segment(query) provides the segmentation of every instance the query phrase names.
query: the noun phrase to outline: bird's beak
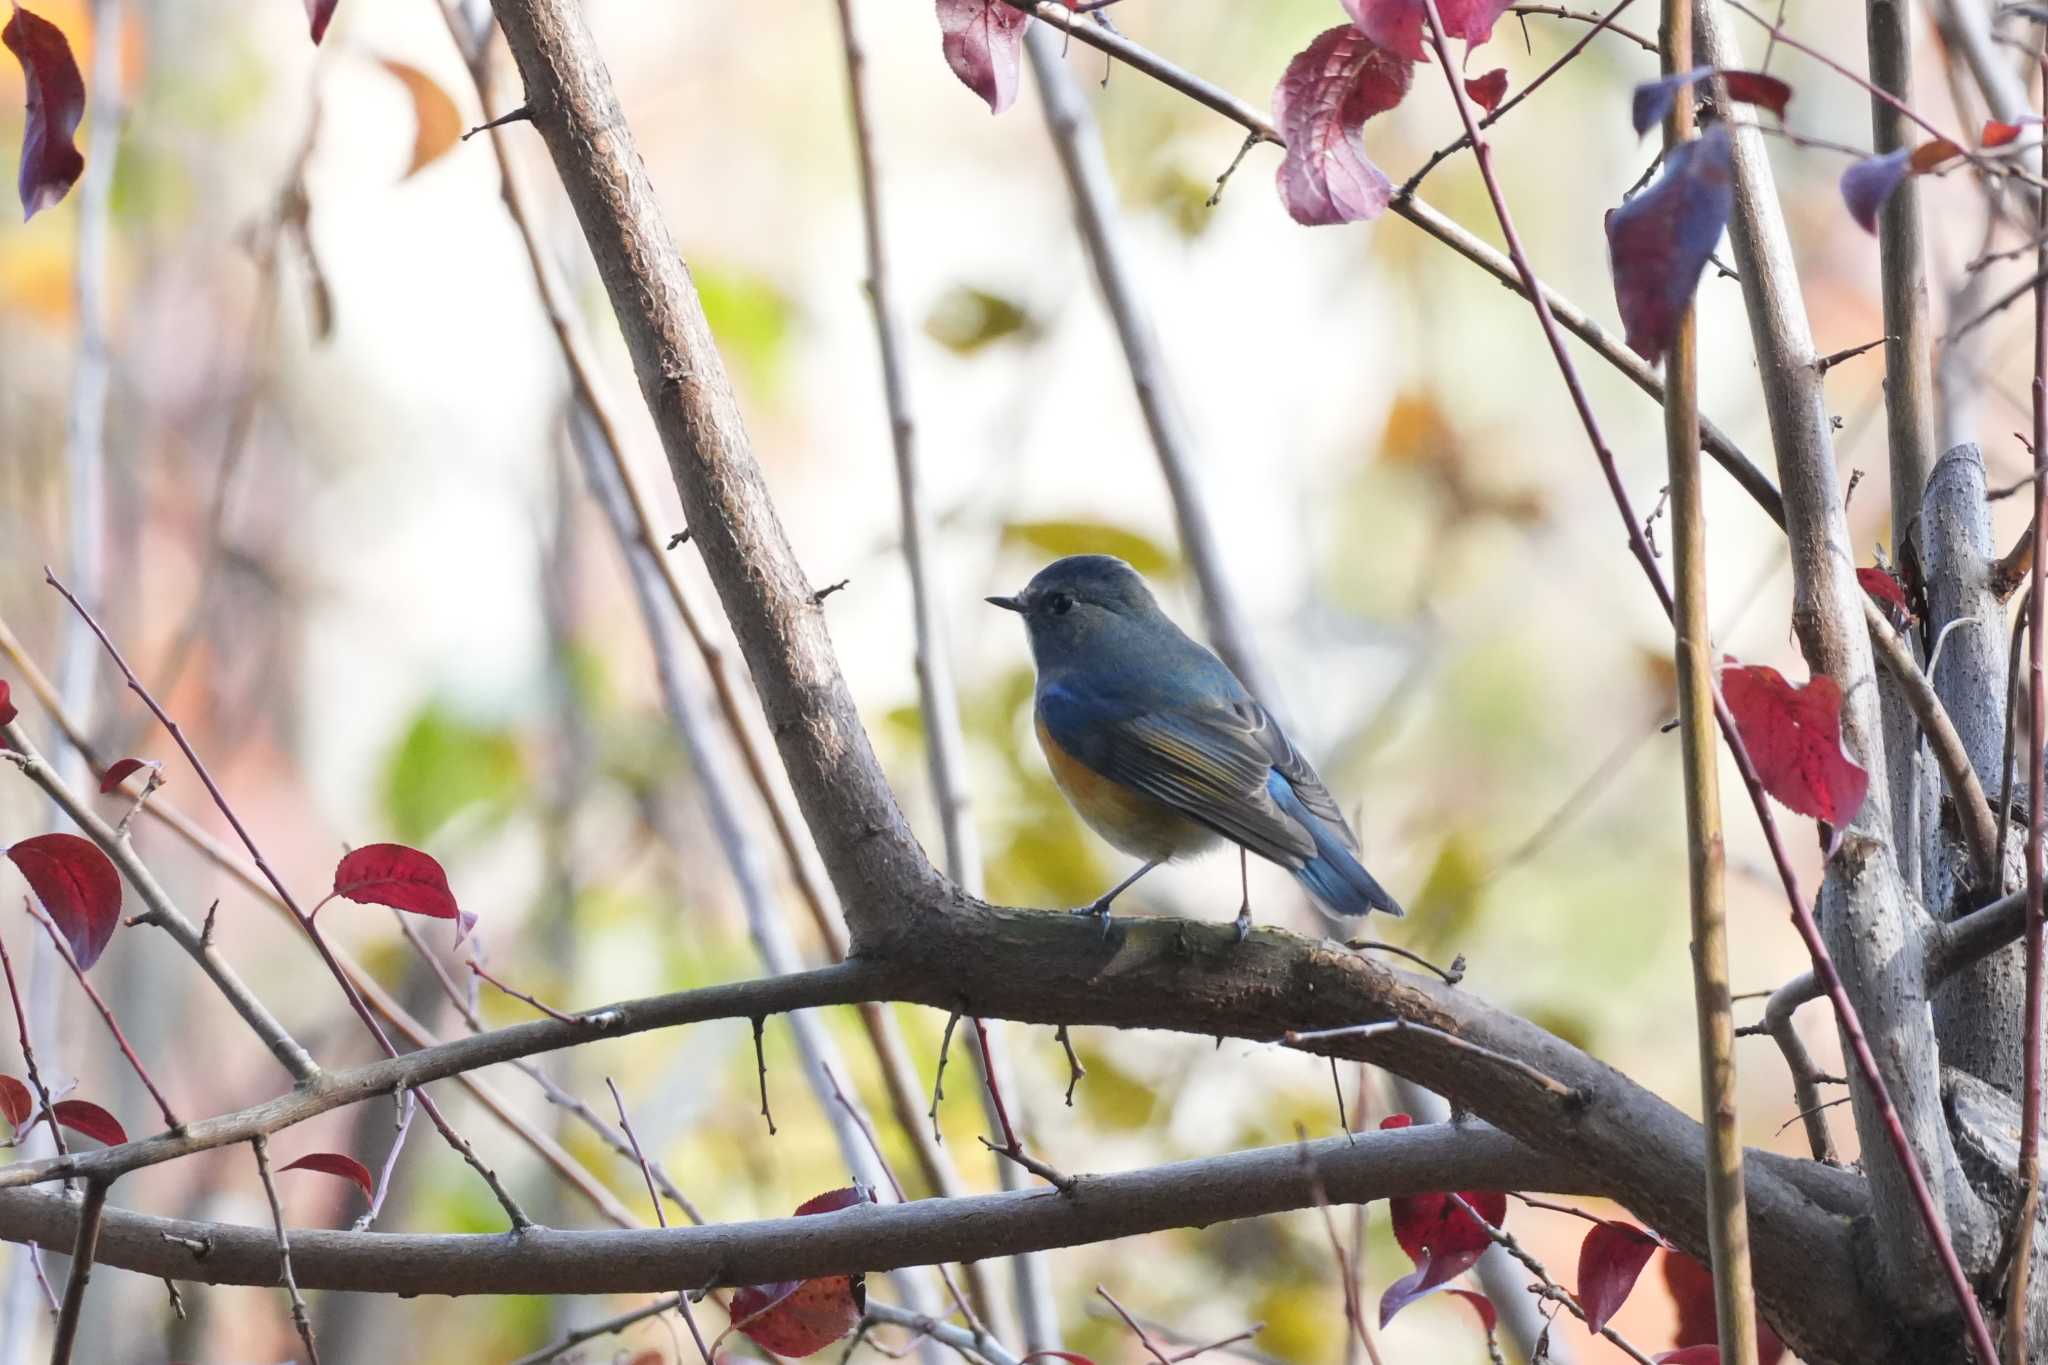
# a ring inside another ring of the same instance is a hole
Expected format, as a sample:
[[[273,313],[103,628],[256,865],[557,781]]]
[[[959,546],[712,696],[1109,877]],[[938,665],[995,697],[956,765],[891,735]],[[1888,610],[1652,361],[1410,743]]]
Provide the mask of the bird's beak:
[[[1022,614],[1025,609],[1023,604],[1016,597],[996,596],[991,596],[984,599],[989,603],[1003,609]]]

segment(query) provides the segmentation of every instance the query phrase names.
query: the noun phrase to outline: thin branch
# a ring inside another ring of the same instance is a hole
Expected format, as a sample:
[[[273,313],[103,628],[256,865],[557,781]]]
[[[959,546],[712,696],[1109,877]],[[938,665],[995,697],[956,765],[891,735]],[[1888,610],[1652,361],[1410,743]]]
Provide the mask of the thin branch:
[[[53,1095],[43,1081],[30,1039],[29,1022],[4,939],[0,937],[0,973],[3,973],[16,1026],[18,1040],[28,1084],[36,1099],[38,1110],[17,1128],[15,1141],[19,1141],[40,1118],[47,1118],[55,1149],[60,1157],[69,1154],[61,1125],[55,1121]]]
[[[625,1135],[644,1181],[658,1226],[665,1229],[668,1225],[666,1214],[651,1168],[633,1129],[622,1097],[614,1081],[608,1075],[604,1081],[614,1101],[621,1131]],[[674,1295],[674,1305],[680,1313],[705,1365],[714,1365],[713,1356],[696,1322],[687,1294]]]
[[[1721,1360],[1732,1365],[1756,1365],[1757,1337],[1737,1107],[1737,1084],[1728,956],[1724,837],[1715,728],[1715,656],[1707,601],[1706,550],[1698,430],[1698,355],[1696,313],[1688,301],[1666,357],[1665,437],[1672,525],[1674,600],[1673,623],[1685,802],[1693,981],[1703,1120],[1707,1138],[1706,1181],[1709,1244]],[[1670,76],[1693,66],[1691,0],[1663,0],[1661,69]],[[1693,99],[1683,94],[1673,101],[1663,129],[1666,157],[1695,136]],[[1434,0],[1424,2],[1439,60],[1449,59]],[[1472,115],[1462,85],[1453,77],[1451,92],[1470,128]]]
[[[392,1186],[397,1165],[418,1106],[414,1092],[409,1089],[401,1093],[396,1103],[393,1139],[378,1173],[369,1207],[352,1223],[352,1231],[368,1231],[380,1213]]]
[[[1813,973],[1808,971],[1770,994],[1760,1027],[1774,1039],[1785,1061],[1793,1083],[1794,1098],[1814,1159],[1830,1165],[1840,1164],[1830,1129],[1821,1113],[1820,1083],[1823,1076],[1796,1029],[1795,1014],[1798,1006],[1823,994]]]
[[[302,911],[282,880],[270,866],[233,807],[177,723],[138,678],[118,648],[85,605],[46,568],[45,578],[91,629],[132,690],[173,739],[258,868],[306,934],[357,1015],[388,1057],[397,1057],[397,1050],[376,1020],[350,976],[327,943],[311,916]],[[429,1095],[422,1091],[418,1100],[446,1142],[478,1173],[517,1230],[533,1224],[493,1171],[478,1158],[469,1143],[452,1126]]]
[[[1054,1035],[1064,1051],[1069,1070],[1069,1079],[1065,1095],[1065,1105],[1072,1108],[1075,1089],[1082,1078],[1086,1077],[1087,1071],[1077,1055],[1068,1026],[1059,1025]]]
[[[753,1042],[757,1063],[757,1076],[760,1099],[760,1116],[764,1119],[770,1136],[774,1136],[777,1132],[770,1108],[767,1090],[767,1070],[765,1061],[764,1040],[765,1018],[758,1016],[751,1020]]]
[[[564,1022],[574,1023],[579,1022],[577,1017],[550,1006],[531,995],[509,985],[483,967],[474,957],[465,960],[465,965],[472,974],[488,983],[504,995],[519,1000],[551,1018]]]
[[[687,1294],[676,1292],[654,1300],[647,1304],[571,1331],[550,1346],[518,1358],[511,1365],[541,1365],[567,1354],[578,1346],[599,1338],[621,1332],[630,1327],[687,1303]]]
[[[51,1365],[70,1365],[86,1293],[98,1252],[109,1182],[94,1181],[87,1183],[78,1213],[77,1230],[71,1241],[72,1257],[69,1278],[54,1330]]]
[[[250,1141],[272,1217],[277,1258],[277,1275],[288,1292],[293,1323],[309,1357],[309,1365],[319,1365],[319,1357],[310,1317],[295,1276],[289,1237],[281,1204],[272,1175],[267,1154],[267,1139],[260,1134]]]
[[[157,1105],[166,1128],[175,1132],[183,1127],[145,1065],[137,1055],[108,1005],[78,963],[57,927],[44,913],[25,900],[25,909],[46,931],[56,953],[72,974],[111,1033],[121,1053]]]
[[[1358,1342],[1373,1365],[1384,1365],[1374,1337],[1363,1315],[1356,1276],[1337,1230],[1320,1170],[1304,1134],[1297,1125],[1297,1148],[1300,1166],[1322,1223],[1338,1269],[1348,1333]]]
[[[1141,1347],[1160,1365],[1173,1365],[1168,1357],[1140,1324],[1110,1293],[1105,1286],[1098,1284],[1095,1292],[1103,1298],[1136,1337]]]
[[[1540,1261],[1525,1249],[1513,1235],[1486,1220],[1460,1193],[1451,1192],[1446,1198],[1484,1231],[1489,1239],[1522,1264],[1539,1282],[1542,1297],[1560,1304],[1575,1317],[1590,1324],[1587,1314],[1577,1298],[1558,1284]],[[1607,1324],[1598,1333],[1640,1365],[1654,1365],[1651,1358]]]

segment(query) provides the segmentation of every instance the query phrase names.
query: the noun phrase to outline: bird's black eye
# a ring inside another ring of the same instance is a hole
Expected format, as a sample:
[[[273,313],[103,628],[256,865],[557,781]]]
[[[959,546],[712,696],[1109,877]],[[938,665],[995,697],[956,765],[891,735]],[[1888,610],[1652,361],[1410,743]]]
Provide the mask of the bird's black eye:
[[[1055,592],[1046,598],[1046,607],[1050,614],[1058,616],[1066,614],[1073,607],[1073,598],[1064,592]]]

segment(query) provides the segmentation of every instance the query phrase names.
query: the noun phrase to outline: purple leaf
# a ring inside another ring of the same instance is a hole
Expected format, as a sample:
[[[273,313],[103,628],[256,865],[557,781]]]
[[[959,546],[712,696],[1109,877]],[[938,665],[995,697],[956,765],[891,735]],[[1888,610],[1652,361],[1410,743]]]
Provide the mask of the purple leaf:
[[[1014,101],[1019,84],[1021,39],[1032,17],[1000,0],[936,0],[945,59],[957,77],[987,103],[992,113],[1001,113]]]
[[[1605,1220],[1593,1226],[1582,1243],[1578,1264],[1578,1298],[1585,1311],[1588,1330],[1596,1335],[1626,1301],[1641,1272],[1660,1245],[1656,1238],[1632,1224]]]
[[[1413,63],[1378,44],[1350,24],[1327,29],[1291,61],[1273,96],[1274,114],[1287,149],[1276,179],[1281,198],[1292,219],[1308,226],[1374,219],[1385,211],[1393,192],[1388,178],[1366,158],[1361,129],[1366,120],[1396,106],[1407,92]]]
[[[1716,125],[1702,136],[1672,149],[1659,182],[1608,214],[1606,225],[1616,296],[1628,346],[1654,365],[1662,359],[1697,289],[1703,269],[1726,224],[1732,207],[1731,140],[1726,125]]]
[[[26,111],[19,175],[19,192],[26,219],[61,200],[83,172],[83,159],[72,139],[84,111],[85,91],[82,76],[63,32],[48,20],[18,6],[0,34],[0,40],[20,61],[24,75]]]
[[[1499,104],[1506,91],[1508,83],[1508,71],[1504,68],[1495,68],[1481,76],[1464,81],[1468,96],[1487,113],[1492,113]]]
[[[1868,232],[1875,234],[1877,215],[1908,172],[1911,151],[1901,148],[1889,153],[1868,157],[1853,163],[1840,178],[1841,193],[1853,219]]]

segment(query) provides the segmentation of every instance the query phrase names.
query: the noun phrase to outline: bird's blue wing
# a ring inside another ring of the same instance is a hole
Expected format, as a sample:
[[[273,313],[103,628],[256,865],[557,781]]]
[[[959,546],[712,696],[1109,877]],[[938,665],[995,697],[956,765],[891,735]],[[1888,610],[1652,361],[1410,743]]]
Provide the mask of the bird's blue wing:
[[[1062,682],[1041,688],[1037,706],[1048,730],[1061,748],[1094,771],[1150,796],[1282,866],[1297,870],[1317,855],[1317,839],[1302,819],[1282,808],[1270,786],[1282,758],[1305,775],[1315,797],[1313,801],[1286,777],[1302,813],[1312,819],[1336,808],[1324,787],[1256,702],[1212,703],[1151,710],[1119,698],[1089,693]],[[1349,837],[1339,815],[1334,823]]]

